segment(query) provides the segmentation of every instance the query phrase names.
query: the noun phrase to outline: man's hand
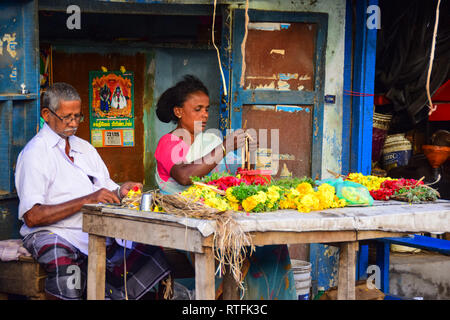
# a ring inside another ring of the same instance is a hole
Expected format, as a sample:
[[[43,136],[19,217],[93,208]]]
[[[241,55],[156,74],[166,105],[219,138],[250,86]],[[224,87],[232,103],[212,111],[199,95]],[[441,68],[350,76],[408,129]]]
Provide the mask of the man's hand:
[[[32,227],[50,225],[70,216],[80,211],[83,205],[87,204],[108,203],[120,203],[117,193],[104,188],[103,188],[85,196],[68,201],[63,203],[51,205],[46,205],[36,204],[24,214],[24,221],[28,227]]]
[[[125,197],[131,189],[132,189],[136,187],[140,190],[142,190],[143,186],[142,183],[134,182],[129,181],[124,183],[120,186],[120,191],[119,191],[121,198]]]
[[[120,201],[117,194],[114,192],[104,188],[102,188],[92,193],[87,196],[87,203],[91,204],[102,203],[120,203]]]

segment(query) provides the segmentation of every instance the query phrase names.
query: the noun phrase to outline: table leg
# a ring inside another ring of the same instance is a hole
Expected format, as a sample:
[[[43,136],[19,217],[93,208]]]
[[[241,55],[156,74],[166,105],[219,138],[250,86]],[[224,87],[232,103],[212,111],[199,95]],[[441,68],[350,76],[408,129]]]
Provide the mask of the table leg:
[[[215,300],[215,277],[214,273],[215,263],[214,254],[213,256],[212,248],[208,247],[204,247],[204,253],[195,253],[195,280],[196,296],[196,300]]]
[[[236,281],[231,273],[230,267],[228,266],[227,265],[226,272],[223,277],[223,300],[239,300],[240,296],[239,295],[239,285],[237,281]]]
[[[356,259],[356,252],[358,248],[358,241],[352,242],[346,242],[342,243],[340,247],[339,260],[338,283],[338,287],[337,300],[355,300],[355,293]]]
[[[88,261],[87,288],[87,300],[104,300],[105,296],[105,287],[106,265],[106,239],[105,237],[89,234]]]

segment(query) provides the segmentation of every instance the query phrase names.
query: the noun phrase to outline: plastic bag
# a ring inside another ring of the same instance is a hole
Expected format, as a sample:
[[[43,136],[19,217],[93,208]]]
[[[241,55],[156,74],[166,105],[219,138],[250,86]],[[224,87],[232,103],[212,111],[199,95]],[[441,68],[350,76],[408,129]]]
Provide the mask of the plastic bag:
[[[374,200],[370,194],[369,190],[364,186],[360,184],[354,182],[348,181],[344,181],[335,186],[336,194],[339,199],[345,199],[348,204],[351,205],[372,206]]]
[[[334,187],[336,195],[339,199],[345,199],[348,206],[371,206],[374,200],[370,194],[369,190],[364,186],[360,184],[350,181],[345,181],[341,178],[336,179],[328,179],[317,181],[316,184],[326,183]]]

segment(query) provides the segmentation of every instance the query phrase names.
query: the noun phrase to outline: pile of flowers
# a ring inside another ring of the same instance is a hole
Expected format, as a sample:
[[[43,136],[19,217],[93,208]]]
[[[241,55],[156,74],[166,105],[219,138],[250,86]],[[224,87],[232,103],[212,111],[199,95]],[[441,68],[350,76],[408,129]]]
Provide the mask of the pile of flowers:
[[[198,185],[193,185],[180,194],[184,196],[195,202],[201,202],[210,207],[215,208],[222,211],[231,210],[238,210],[239,208],[235,206],[228,202],[226,198],[222,196],[206,186]]]
[[[361,173],[349,173],[345,180],[355,182],[360,184],[366,187],[369,191],[376,190],[380,189],[382,183],[386,181],[391,181],[396,180],[389,177],[381,177],[370,175],[364,175]]]
[[[394,197],[398,194],[400,190],[405,189],[413,189],[419,186],[423,186],[423,181],[412,179],[395,179],[388,177],[380,177],[368,175],[364,175],[360,173],[350,173],[346,178],[347,181],[352,181],[364,185],[369,191],[374,200],[382,200],[386,201]]]
[[[418,181],[414,179],[391,179],[383,182],[377,190],[370,191],[372,197],[376,200],[389,200],[393,196],[400,190],[404,188],[413,188],[417,186],[423,185],[423,181]]]
[[[344,207],[346,204],[345,200],[337,198],[334,187],[325,183],[317,187],[315,187],[311,179],[298,179],[298,178],[269,183],[264,177],[259,177],[262,179],[254,179],[252,184],[238,175],[234,177],[227,175],[220,177],[216,176],[213,178],[206,178],[206,180],[194,179],[194,181],[200,181],[208,185],[212,185],[226,192],[223,196],[204,185],[193,185],[181,193],[182,195],[190,198],[195,201],[200,201],[207,205],[224,211],[229,210],[252,212],[261,212],[272,211],[280,209],[294,209],[300,212],[307,212],[331,208]]]

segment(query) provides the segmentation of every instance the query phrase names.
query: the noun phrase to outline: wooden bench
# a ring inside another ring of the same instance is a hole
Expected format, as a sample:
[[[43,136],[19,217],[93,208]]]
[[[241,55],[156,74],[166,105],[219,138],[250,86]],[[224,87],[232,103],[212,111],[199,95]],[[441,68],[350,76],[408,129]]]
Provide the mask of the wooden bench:
[[[24,296],[32,300],[42,300],[46,299],[44,288],[46,273],[43,267],[35,260],[31,257],[24,256],[20,256],[18,261],[0,262],[0,300],[8,299],[8,295],[17,295]],[[172,274],[175,279],[180,278],[190,278],[195,276],[194,269],[185,255],[175,250],[169,249],[163,249],[168,263],[172,270]]]
[[[417,248],[440,253],[443,254],[450,254],[450,241],[448,240],[438,239],[426,236],[416,235],[410,235],[412,236],[403,237],[381,238],[375,240],[376,244],[376,263],[380,269],[381,275],[381,289],[385,294],[389,294],[389,275],[390,245],[394,244]],[[368,265],[368,244],[360,244],[360,249],[358,254],[357,277],[360,279],[365,276]]]
[[[24,256],[20,256],[18,261],[0,262],[0,299],[7,299],[10,294],[25,296],[32,300],[45,300],[44,283],[47,276],[44,269],[40,264],[31,257]]]

